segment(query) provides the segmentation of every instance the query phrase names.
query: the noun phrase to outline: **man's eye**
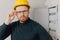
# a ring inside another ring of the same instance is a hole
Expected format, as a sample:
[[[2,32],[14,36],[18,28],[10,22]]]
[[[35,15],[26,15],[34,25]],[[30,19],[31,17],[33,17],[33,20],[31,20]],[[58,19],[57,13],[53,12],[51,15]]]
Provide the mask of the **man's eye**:
[[[26,10],[22,11],[25,12],[26,12]]]
[[[27,10],[22,11],[25,12],[27,12]]]
[[[21,13],[20,10],[19,12],[15,12],[17,13]]]
[[[20,13],[21,13],[21,11],[17,12]]]
[[[25,11],[17,11],[16,13],[27,12],[27,10],[23,10]]]

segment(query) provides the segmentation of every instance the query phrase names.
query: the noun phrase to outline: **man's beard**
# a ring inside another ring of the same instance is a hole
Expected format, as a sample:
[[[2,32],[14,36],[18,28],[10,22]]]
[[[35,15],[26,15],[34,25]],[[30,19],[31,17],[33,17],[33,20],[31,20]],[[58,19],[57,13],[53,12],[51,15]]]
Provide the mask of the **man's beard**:
[[[22,16],[18,19],[20,19],[20,22],[24,22],[27,21],[28,17],[24,16]]]

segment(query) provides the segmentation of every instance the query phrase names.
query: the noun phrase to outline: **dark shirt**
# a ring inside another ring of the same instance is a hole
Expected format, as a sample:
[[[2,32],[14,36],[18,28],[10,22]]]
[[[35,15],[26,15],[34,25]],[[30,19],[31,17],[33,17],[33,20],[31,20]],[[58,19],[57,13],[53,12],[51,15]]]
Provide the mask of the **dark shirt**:
[[[29,18],[26,22],[22,23],[21,23],[18,21],[12,23],[8,25],[7,26],[4,22],[4,24],[0,26],[0,40],[4,40],[6,38],[11,34],[11,40],[52,40],[52,39],[48,32],[38,23],[30,19]]]

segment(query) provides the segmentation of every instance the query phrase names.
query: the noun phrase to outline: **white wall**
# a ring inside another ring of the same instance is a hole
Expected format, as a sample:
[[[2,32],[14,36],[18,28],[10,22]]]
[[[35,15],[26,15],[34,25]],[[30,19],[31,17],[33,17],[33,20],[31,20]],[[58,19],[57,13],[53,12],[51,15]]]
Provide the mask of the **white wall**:
[[[57,20],[58,18],[57,23],[58,21],[56,28],[56,34],[55,32],[56,38],[60,40],[60,0],[48,0],[48,7],[57,6],[58,7],[57,11],[58,9],[57,16]]]
[[[60,0],[58,0],[58,22],[57,33],[57,38],[60,40]]]
[[[12,8],[13,8],[13,3],[14,3],[14,0],[11,1],[11,0],[5,0],[5,1],[4,0],[0,0],[0,26],[4,22],[7,15],[10,11],[12,11]],[[4,1],[4,2],[3,2]]]

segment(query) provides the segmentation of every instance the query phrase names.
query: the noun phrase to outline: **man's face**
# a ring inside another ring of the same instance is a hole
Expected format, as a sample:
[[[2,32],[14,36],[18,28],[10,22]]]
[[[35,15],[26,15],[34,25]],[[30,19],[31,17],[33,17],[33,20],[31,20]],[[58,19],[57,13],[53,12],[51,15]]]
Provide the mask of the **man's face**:
[[[16,7],[16,15],[21,22],[25,22],[28,18],[29,16],[29,11],[28,7],[24,6],[20,6]]]

